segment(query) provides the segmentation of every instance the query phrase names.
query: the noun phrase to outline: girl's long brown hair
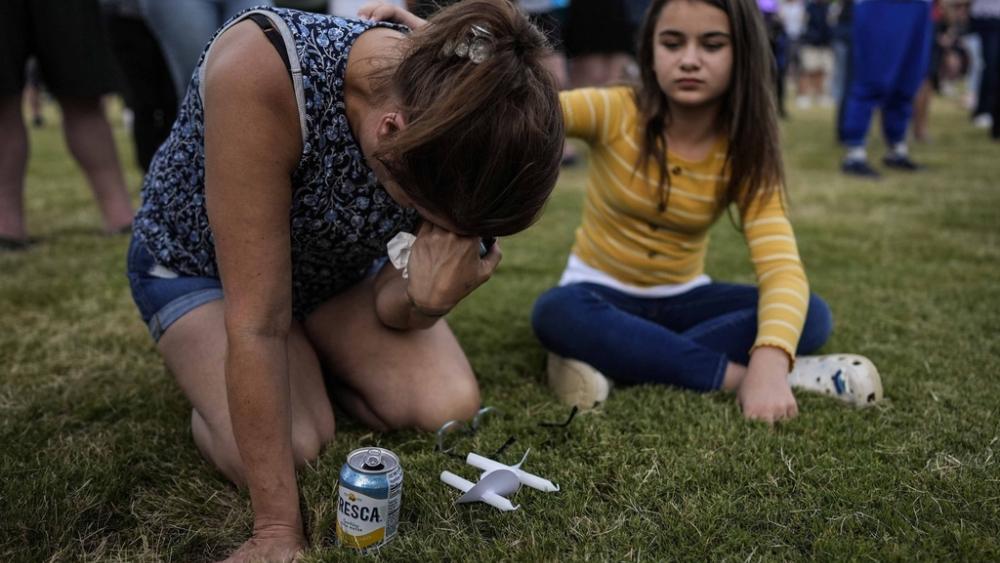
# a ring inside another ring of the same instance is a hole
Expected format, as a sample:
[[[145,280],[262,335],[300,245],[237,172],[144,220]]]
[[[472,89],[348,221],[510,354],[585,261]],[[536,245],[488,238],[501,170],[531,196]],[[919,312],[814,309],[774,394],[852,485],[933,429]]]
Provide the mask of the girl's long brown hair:
[[[744,212],[756,198],[768,198],[776,193],[784,195],[784,173],[780,149],[773,76],[774,62],[763,21],[755,0],[697,0],[718,8],[727,14],[730,22],[733,59],[730,86],[724,97],[718,121],[729,139],[724,168],[730,179],[719,186],[722,208],[734,202]],[[656,162],[659,174],[660,211],[665,211],[668,202],[670,186],[667,168],[667,142],[665,132],[670,120],[669,104],[666,96],[660,89],[654,69],[655,27],[662,10],[670,0],[653,0],[647,11],[640,31],[637,58],[641,82],[633,88],[643,128],[640,156],[636,166],[637,173],[645,170],[651,159]]]

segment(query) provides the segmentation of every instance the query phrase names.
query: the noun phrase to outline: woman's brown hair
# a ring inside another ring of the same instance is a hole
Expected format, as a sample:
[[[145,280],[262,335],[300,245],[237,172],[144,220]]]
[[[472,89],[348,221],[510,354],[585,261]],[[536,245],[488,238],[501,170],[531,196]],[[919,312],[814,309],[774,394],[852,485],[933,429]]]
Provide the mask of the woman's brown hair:
[[[545,37],[508,0],[466,0],[439,11],[425,27],[413,33],[406,52],[387,83],[393,94],[399,97],[407,125],[380,150],[378,157],[414,202],[445,216],[465,233],[500,236],[522,231],[536,220],[558,177],[563,140],[563,125],[556,85],[540,61],[550,50]],[[489,49],[481,63],[455,53],[454,45],[477,38]]]
[[[784,174],[779,142],[779,134],[772,75],[774,63],[762,17],[755,0],[697,0],[726,12],[730,22],[733,57],[730,87],[723,100],[719,121],[729,139],[724,168],[730,179],[719,187],[722,205],[727,206],[734,201],[744,212],[755,199],[769,197],[784,190]],[[636,172],[646,169],[651,158],[659,168],[660,209],[665,211],[669,196],[669,178],[667,172],[667,143],[665,131],[670,119],[669,104],[658,83],[654,68],[655,29],[662,10],[670,0],[653,0],[646,13],[639,36],[637,60],[641,82],[633,89],[643,125],[642,145]]]

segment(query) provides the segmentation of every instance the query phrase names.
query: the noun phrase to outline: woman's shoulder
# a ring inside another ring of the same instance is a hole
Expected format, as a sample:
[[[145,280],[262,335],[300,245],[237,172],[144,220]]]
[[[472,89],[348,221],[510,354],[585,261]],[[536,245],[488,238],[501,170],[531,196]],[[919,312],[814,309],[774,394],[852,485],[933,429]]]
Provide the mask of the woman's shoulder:
[[[274,91],[277,86],[287,87],[288,78],[287,73],[273,47],[259,30],[258,25],[248,19],[234,25],[215,40],[204,64],[204,75],[207,86],[213,83],[222,83],[229,86],[245,83],[253,87],[256,92],[263,94]]]
[[[204,64],[203,100],[207,124],[209,112],[244,116],[253,123],[255,128],[269,130],[276,134],[288,134],[298,138],[299,123],[295,96],[286,67],[274,48],[252,21],[239,22],[218,38]],[[289,159],[293,156],[293,145],[287,145]],[[272,116],[278,119],[261,119],[261,116]]]

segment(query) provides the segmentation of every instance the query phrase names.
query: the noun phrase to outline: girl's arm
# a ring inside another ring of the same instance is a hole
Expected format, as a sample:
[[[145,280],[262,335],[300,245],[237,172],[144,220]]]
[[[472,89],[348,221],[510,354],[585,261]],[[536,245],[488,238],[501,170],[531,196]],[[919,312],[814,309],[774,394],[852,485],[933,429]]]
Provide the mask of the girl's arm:
[[[798,413],[797,403],[787,380],[791,365],[788,355],[780,349],[766,345],[753,349],[746,374],[737,391],[737,399],[746,418],[770,422],[796,417]]]
[[[240,23],[218,39],[206,64],[205,103],[206,206],[215,241],[217,260],[223,286],[227,343],[225,371],[227,396],[232,427],[244,468],[255,517],[253,538],[239,551],[250,558],[269,557],[277,545],[304,547],[292,450],[287,338],[291,327],[291,260],[289,214],[292,191],[289,178],[302,150],[298,115],[291,83],[277,53],[252,22]]]
[[[371,20],[392,22],[404,25],[415,31],[423,27],[427,24],[426,20],[419,17],[405,9],[385,2],[377,1],[366,3],[359,9],[358,14],[361,18]]]
[[[621,131],[626,108],[631,102],[631,89],[624,87],[614,88],[584,88],[560,92],[560,102],[562,109],[566,136],[581,139],[591,144],[608,142]]]
[[[775,194],[766,200],[760,199],[752,204],[743,216],[744,232],[757,278],[760,296],[758,306],[758,334],[752,350],[746,376],[737,394],[746,416],[770,421],[793,416],[798,412],[787,378],[792,366],[808,307],[810,293],[807,279],[800,260],[794,233],[785,213],[780,194]]]
[[[496,242],[484,258],[479,256],[479,238],[459,236],[429,222],[424,222],[417,234],[408,265],[408,279],[403,279],[400,272],[387,262],[376,278],[376,314],[383,324],[401,330],[429,328],[470,293],[489,279],[503,256]]]

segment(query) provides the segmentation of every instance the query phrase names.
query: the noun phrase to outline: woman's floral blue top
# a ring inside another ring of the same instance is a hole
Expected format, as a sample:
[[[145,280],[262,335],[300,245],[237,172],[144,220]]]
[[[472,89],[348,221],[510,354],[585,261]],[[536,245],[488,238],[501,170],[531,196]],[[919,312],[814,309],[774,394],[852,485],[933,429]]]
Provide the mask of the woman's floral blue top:
[[[343,93],[348,54],[354,42],[363,32],[376,26],[392,26],[384,23],[356,21],[284,9],[261,7],[253,10],[277,17],[287,25],[275,26],[291,37],[295,53],[288,50],[294,71],[296,57],[301,68],[301,85],[295,84],[303,130],[303,153],[291,180],[293,195],[290,209],[293,311],[300,319],[324,301],[362,279],[375,260],[384,257],[387,242],[400,231],[412,231],[419,217],[414,211],[403,209],[390,198],[366,163],[348,124]],[[200,92],[203,57],[196,69],[170,135],[157,152],[142,187],[142,204],[134,223],[134,236],[144,243],[159,264],[181,275],[218,277],[213,236],[205,205],[204,111]],[[246,11],[231,21],[245,17]]]

